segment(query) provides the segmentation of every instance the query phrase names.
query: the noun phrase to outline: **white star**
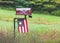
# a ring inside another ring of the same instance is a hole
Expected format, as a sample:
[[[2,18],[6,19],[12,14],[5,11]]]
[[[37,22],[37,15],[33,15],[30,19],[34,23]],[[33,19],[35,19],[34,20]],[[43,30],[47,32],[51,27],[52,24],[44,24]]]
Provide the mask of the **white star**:
[[[19,24],[22,24],[20,21]]]

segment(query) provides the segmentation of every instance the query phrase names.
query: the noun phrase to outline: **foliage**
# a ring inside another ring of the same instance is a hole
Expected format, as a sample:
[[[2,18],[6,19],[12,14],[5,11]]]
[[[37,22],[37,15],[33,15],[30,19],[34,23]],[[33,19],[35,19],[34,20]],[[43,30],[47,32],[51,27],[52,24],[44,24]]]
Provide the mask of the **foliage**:
[[[53,15],[60,16],[60,10],[56,10],[51,13]]]
[[[58,15],[59,11],[58,10],[60,9],[60,4],[57,3],[52,0],[49,2],[49,0],[44,0],[46,1],[42,0],[31,0],[33,1],[25,0],[15,0],[15,2],[14,0],[15,4],[9,4],[11,3],[7,4],[2,4],[1,6],[5,7],[10,8],[11,7],[16,8],[14,7],[23,8],[29,7],[32,8],[32,11],[38,11],[36,12],[47,13],[45,12],[55,15],[57,14],[58,16],[59,14]],[[56,12],[56,14],[53,13]],[[56,9],[57,11],[55,11]],[[4,5],[5,6],[3,6],[3,5]],[[59,7],[59,8],[58,9],[58,7]]]

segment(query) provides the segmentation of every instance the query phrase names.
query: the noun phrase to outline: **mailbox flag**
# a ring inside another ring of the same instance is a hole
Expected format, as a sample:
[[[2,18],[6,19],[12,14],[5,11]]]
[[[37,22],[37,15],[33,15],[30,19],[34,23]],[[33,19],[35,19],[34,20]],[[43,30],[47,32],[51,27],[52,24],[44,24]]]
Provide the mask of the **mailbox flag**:
[[[20,19],[18,22],[18,30],[20,33],[24,32],[22,33],[28,32],[28,28],[27,19]]]

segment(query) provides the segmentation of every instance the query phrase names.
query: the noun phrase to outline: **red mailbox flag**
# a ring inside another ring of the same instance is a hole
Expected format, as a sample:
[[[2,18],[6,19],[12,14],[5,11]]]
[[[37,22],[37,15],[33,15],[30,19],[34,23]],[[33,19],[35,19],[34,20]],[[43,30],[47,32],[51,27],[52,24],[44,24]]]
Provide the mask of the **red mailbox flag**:
[[[28,26],[27,19],[19,19],[18,22],[18,30],[21,34],[23,31],[23,33],[28,32]]]

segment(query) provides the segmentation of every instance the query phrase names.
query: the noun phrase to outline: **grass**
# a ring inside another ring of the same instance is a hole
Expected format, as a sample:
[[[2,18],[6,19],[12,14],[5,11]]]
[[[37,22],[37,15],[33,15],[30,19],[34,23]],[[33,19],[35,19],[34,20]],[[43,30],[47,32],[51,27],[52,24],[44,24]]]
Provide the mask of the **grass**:
[[[21,17],[25,17],[23,16],[19,16],[15,15],[15,11],[11,10],[13,11],[10,10],[0,9],[0,43],[60,43],[60,29],[59,31],[60,27],[60,17],[56,16],[49,15],[39,14],[32,13],[32,16],[34,17],[30,18],[27,17],[28,22],[29,32],[27,33],[18,33],[17,24],[16,27],[16,37],[15,41],[13,37],[14,36],[13,33],[13,20],[15,17],[20,18]]]

